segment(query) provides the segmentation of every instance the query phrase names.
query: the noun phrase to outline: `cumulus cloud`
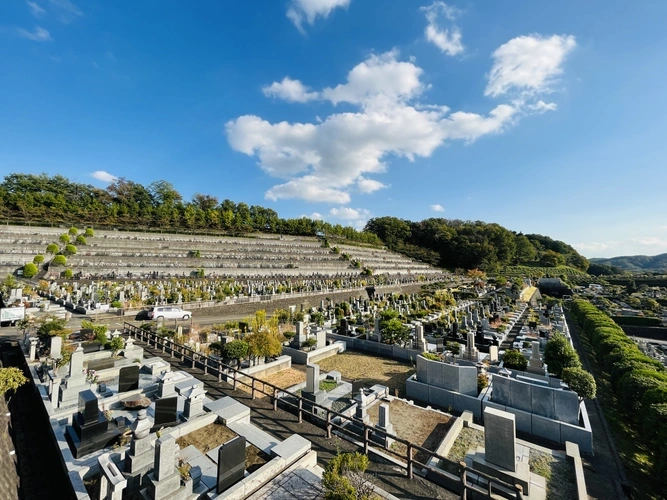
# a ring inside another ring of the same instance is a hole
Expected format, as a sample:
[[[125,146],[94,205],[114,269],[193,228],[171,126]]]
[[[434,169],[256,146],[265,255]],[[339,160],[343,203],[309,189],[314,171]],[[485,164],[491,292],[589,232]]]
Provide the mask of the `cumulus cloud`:
[[[462,34],[458,26],[452,23],[462,12],[458,9],[448,5],[441,1],[435,1],[429,6],[419,9],[424,12],[427,20],[427,25],[425,29],[425,35],[426,39],[440,49],[440,51],[451,56],[458,55],[464,51],[464,47],[462,43]],[[443,16],[450,21],[451,26],[446,29],[441,28],[439,21],[440,16]]]
[[[270,85],[263,87],[262,91],[266,96],[279,98],[291,102],[307,102],[318,98],[320,96],[315,92],[309,92],[307,87],[306,87],[298,80],[293,80],[286,76],[281,82],[274,82]]]
[[[431,206],[430,204],[430,209],[435,212],[444,212],[445,210],[443,206],[439,204],[432,204]]]
[[[584,243],[577,243],[572,245],[575,249],[581,252],[585,253],[589,253],[602,252],[616,247],[618,243],[614,242],[586,242]]]
[[[332,208],[329,213],[333,217],[345,220],[356,220],[370,217],[370,211],[363,209],[356,209],[348,207],[341,207],[339,208]]]
[[[548,92],[558,76],[563,72],[562,65],[566,57],[576,46],[575,36],[566,36],[554,35],[550,37],[544,37],[540,35],[519,36],[502,45],[492,53],[494,63],[488,76],[488,83],[484,94],[488,96],[499,96],[514,90],[530,95],[542,92]]]
[[[103,170],[99,170],[90,174],[92,177],[103,182],[109,183],[113,182],[119,178]]]
[[[46,14],[46,10],[36,3],[31,1],[26,2],[30,10],[32,15],[36,17],[40,17]]]
[[[323,216],[319,213],[317,212],[313,212],[309,217],[310,219],[315,220],[323,220]]]
[[[23,29],[18,29],[18,34],[22,37],[31,40],[40,42],[49,41],[53,40],[48,30],[47,30],[38,26],[32,31],[30,31]]]
[[[386,171],[391,157],[400,157],[412,161],[419,157],[430,157],[438,147],[448,142],[458,140],[470,143],[486,135],[501,133],[523,116],[555,109],[556,105],[525,98],[514,98],[508,103],[499,104],[485,114],[451,110],[445,105],[419,102],[428,87],[422,80],[423,71],[413,59],[400,60],[397,50],[372,56],[353,67],[342,84],[313,91],[298,80],[286,79],[265,87],[264,93],[295,102],[317,99],[336,105],[343,102],[352,105],[353,109],[333,113],[310,123],[270,122],[256,115],[244,115],[225,123],[225,134],[232,149],[259,159],[259,166],[268,174],[284,181],[270,188],[265,195],[269,200],[296,199],[345,205],[351,201],[350,192],[371,193],[387,186],[373,177]]]
[[[287,17],[292,21],[299,31],[305,32],[303,26],[304,22],[309,25],[313,25],[317,17],[327,18],[333,10],[340,7],[345,8],[349,6],[351,0],[292,0],[287,11]]]

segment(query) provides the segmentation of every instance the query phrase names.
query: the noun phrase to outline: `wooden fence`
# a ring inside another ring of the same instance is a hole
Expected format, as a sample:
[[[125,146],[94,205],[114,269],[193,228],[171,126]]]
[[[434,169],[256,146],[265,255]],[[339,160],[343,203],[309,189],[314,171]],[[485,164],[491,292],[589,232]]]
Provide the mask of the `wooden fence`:
[[[462,499],[467,499],[469,492],[473,494],[470,498],[482,496],[491,497],[492,491],[497,493],[501,489],[511,493],[516,500],[524,500],[522,486],[508,484],[494,477],[468,467],[464,462],[457,463],[434,452],[392,434],[321,405],[308,400],[296,394],[252,376],[176,342],[128,323],[124,323],[124,333],[183,362],[190,362],[191,368],[203,370],[204,374],[217,375],[218,381],[229,380],[235,391],[239,384],[249,387],[252,399],[259,393],[270,397],[275,412],[279,402],[293,409],[300,424],[303,420],[304,412],[308,415],[310,422],[326,430],[326,437],[331,438],[334,429],[343,434],[353,437],[353,441],[367,454],[378,439],[372,440],[374,436],[392,440],[405,446],[405,454],[400,453],[395,449],[382,448],[382,452],[392,456],[402,462],[409,478],[413,479],[414,467],[421,467],[426,473],[427,478],[460,494]],[[432,458],[435,463],[447,464],[460,472],[458,477],[442,469],[427,465]],[[468,472],[484,479],[487,483],[485,488],[469,482],[467,477]],[[352,432],[346,425],[351,424],[364,432]],[[416,454],[422,454],[423,463],[414,458]]]

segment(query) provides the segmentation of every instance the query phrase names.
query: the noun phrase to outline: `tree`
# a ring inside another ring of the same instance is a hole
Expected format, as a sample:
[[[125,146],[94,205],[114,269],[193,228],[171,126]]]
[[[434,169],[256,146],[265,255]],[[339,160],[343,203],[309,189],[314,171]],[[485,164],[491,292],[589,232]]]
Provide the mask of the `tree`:
[[[60,235],[59,240],[62,244],[66,244],[70,243],[70,238],[69,234],[65,233],[64,233]]]
[[[66,269],[62,274],[64,278],[69,279],[71,279],[73,276],[73,271],[70,269]]]
[[[579,397],[580,401],[587,399],[595,399],[596,395],[596,383],[594,377],[588,372],[581,368],[571,367],[569,368],[564,368],[562,372],[562,379]]]
[[[66,245],[64,252],[65,255],[75,255],[77,252],[77,247],[71,244],[67,244],[69,245]]]
[[[68,232],[70,236],[76,236],[78,234],[78,230],[74,227],[71,227]]]
[[[505,353],[503,357],[503,365],[505,368],[512,369],[520,371],[525,371],[527,367],[528,362],[522,353],[518,350],[512,349],[508,349]]]
[[[93,228],[89,227],[85,229],[84,236],[87,237],[94,237],[94,232]]]
[[[529,263],[535,261],[537,257],[537,252],[535,248],[529,239],[524,235],[518,235],[515,242],[516,244],[516,258],[519,263]]]
[[[109,347],[112,352],[112,357],[115,357],[118,351],[120,351],[124,346],[124,341],[122,337],[121,336],[117,336],[113,338],[111,338],[113,339],[107,343]]]
[[[224,358],[235,360],[237,367],[241,360],[246,358],[248,356],[249,348],[248,343],[242,340],[234,340],[225,344],[224,344],[222,352]]]
[[[282,353],[283,344],[284,338],[276,332],[266,328],[254,332],[244,338],[249,346],[248,354],[256,359],[276,357]]]
[[[552,267],[560,266],[565,264],[565,258],[559,253],[552,250],[546,250],[540,258],[540,262],[543,266]]]
[[[75,242],[79,245],[83,245],[83,246],[87,245],[87,241],[85,237],[82,235],[78,235],[76,238]]]
[[[38,273],[38,269],[36,265],[33,263],[29,263],[24,266],[23,271],[23,276],[28,279],[32,278],[33,277]]]
[[[37,265],[41,264],[43,263],[45,259],[43,255],[36,255],[33,259],[33,263]]]
[[[28,382],[28,378],[24,374],[22,370],[16,367],[5,367],[0,369],[0,396],[4,396],[11,391],[15,391],[20,387]]]
[[[353,453],[344,453],[336,455],[327,465],[322,477],[322,484],[325,489],[325,500],[353,500],[370,499],[375,498],[373,486],[365,477],[365,470],[367,469],[369,461],[368,457],[358,452]]]
[[[390,344],[394,344],[399,343],[403,344],[407,341],[410,329],[404,325],[400,319],[394,318],[385,323],[384,328],[381,329],[383,342]]]
[[[67,263],[67,258],[63,255],[57,255],[53,258],[52,262],[52,266],[65,266]]]
[[[581,363],[575,350],[566,337],[562,334],[556,333],[550,339],[545,346],[543,358],[548,367],[549,372],[560,378],[565,368],[581,368]]]
[[[49,244],[46,248],[46,253],[53,255],[55,254],[59,251],[59,247],[57,244],[53,243],[51,244]]]

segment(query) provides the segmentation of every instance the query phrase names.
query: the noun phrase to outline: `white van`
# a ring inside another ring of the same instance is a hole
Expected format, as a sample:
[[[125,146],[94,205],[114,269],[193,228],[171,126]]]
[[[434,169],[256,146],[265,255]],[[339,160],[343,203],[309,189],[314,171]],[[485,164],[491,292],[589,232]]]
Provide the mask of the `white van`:
[[[151,308],[148,313],[148,317],[155,320],[166,319],[180,319],[187,320],[191,318],[192,314],[190,311],[184,310],[178,307],[166,306],[157,306]]]

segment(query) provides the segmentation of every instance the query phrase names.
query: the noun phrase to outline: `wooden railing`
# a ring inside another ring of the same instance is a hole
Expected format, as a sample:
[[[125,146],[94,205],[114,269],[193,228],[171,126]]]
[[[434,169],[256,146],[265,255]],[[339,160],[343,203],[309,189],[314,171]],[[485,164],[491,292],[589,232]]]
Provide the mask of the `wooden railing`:
[[[512,485],[480,471],[474,470],[463,462],[457,463],[432,451],[349,416],[308,400],[301,396],[255,377],[196,351],[191,348],[128,323],[124,323],[124,333],[183,362],[190,362],[191,369],[200,369],[206,374],[217,375],[218,382],[227,381],[236,390],[239,384],[249,388],[252,400],[256,398],[257,393],[270,397],[274,411],[278,409],[278,403],[291,407],[295,412],[300,424],[303,420],[304,412],[308,415],[311,422],[325,429],[327,438],[331,438],[334,430],[354,438],[353,442],[363,449],[364,454],[368,454],[370,448],[374,445],[373,436],[392,440],[405,446],[405,456],[394,449],[382,448],[382,452],[393,456],[403,463],[409,478],[413,479],[415,466],[423,469],[428,479],[441,484],[445,484],[461,494],[461,498],[465,500],[469,491],[478,494],[491,496],[492,490],[500,488],[512,493],[517,500],[523,500],[523,491],[521,485]],[[427,465],[432,457],[444,464],[448,464],[450,469],[459,471],[458,477],[442,469]],[[467,477],[469,472],[488,481],[486,489],[468,482]],[[346,426],[351,423],[364,433],[353,432]],[[423,454],[423,463],[415,458],[416,454]]]

